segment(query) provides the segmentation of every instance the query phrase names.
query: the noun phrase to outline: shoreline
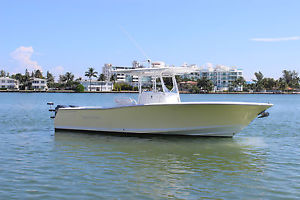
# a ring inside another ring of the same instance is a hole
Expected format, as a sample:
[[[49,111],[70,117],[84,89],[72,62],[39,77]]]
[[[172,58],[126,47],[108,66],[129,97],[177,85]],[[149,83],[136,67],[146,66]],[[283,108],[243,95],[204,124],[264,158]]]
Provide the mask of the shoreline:
[[[78,92],[71,90],[55,90],[41,91],[35,90],[37,91],[33,90],[0,90],[0,94],[1,92],[6,93],[138,93],[138,91],[90,91]]]
[[[93,93],[112,93],[110,94],[119,93],[138,93],[138,91],[93,91],[77,92],[70,90],[58,90],[44,91],[26,90],[0,90],[0,93],[80,93],[84,94]],[[199,93],[193,93],[182,91],[178,92],[181,94],[300,94],[300,92],[217,92]]]

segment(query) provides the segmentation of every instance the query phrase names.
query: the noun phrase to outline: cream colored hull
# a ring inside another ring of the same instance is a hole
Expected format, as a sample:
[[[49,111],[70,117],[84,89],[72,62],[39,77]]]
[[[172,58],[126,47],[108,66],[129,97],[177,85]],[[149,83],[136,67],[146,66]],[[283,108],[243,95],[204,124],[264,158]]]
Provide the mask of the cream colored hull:
[[[272,106],[272,104],[254,103],[206,102],[196,103],[163,104],[158,104],[140,105],[119,107],[107,108],[86,108],[82,107],[72,108],[63,108],[59,109],[55,118],[55,129],[78,130],[126,133],[142,133],[159,134],[182,135],[217,136],[231,137],[247,126],[250,122],[256,118],[258,114]]]

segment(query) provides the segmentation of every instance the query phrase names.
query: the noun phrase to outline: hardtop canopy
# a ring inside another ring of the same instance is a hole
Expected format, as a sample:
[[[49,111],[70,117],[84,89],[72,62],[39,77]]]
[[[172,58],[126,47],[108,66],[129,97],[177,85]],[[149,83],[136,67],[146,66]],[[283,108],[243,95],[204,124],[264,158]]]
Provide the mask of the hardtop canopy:
[[[171,77],[176,75],[180,75],[187,74],[195,72],[197,68],[193,66],[190,66],[186,67],[167,67],[155,68],[151,67],[147,68],[126,69],[118,70],[114,70],[111,72],[117,73],[121,73],[136,76],[150,76],[155,77],[164,76]]]

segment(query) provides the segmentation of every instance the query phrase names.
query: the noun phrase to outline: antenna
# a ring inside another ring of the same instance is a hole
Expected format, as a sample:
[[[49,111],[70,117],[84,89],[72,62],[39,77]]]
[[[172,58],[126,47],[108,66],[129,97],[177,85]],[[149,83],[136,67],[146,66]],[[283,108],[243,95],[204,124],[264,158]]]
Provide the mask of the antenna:
[[[121,31],[122,31],[127,37],[135,46],[143,55],[148,62],[151,60],[149,58],[145,52],[137,42],[129,33],[130,32],[127,32],[123,26],[120,26]]]

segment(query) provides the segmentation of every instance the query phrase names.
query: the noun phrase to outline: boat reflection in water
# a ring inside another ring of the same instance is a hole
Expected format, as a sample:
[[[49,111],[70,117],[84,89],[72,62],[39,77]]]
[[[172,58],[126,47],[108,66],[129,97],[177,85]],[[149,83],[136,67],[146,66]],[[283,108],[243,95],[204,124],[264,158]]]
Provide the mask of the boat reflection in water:
[[[263,173],[265,157],[264,152],[257,147],[253,147],[239,139],[225,138],[206,138],[158,136],[154,137],[119,137],[104,135],[63,131],[57,131],[55,134],[55,149],[61,157],[67,168],[77,169],[84,176],[92,176],[95,183],[105,181],[105,184],[100,186],[106,189],[112,184],[120,189],[130,190],[130,195],[140,194],[141,190],[144,194],[151,193],[155,198],[169,197],[183,198],[200,192],[209,196],[216,197],[216,191],[221,193],[235,190],[234,185],[244,186],[248,187],[248,183],[255,182],[255,177],[259,176]],[[93,174],[85,174],[88,167]],[[259,187],[256,183],[250,187]]]

